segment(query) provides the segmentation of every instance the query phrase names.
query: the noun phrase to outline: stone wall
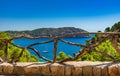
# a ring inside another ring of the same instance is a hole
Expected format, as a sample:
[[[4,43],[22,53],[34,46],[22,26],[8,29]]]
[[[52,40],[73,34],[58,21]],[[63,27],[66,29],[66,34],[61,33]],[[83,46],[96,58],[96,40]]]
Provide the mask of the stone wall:
[[[55,64],[49,63],[18,63],[14,64],[4,63],[0,63],[0,75],[26,75],[30,76],[28,75],[34,76],[32,75],[43,76],[120,76],[120,63],[104,62],[91,62],[83,61],[81,62],[66,62],[63,64],[53,63]]]

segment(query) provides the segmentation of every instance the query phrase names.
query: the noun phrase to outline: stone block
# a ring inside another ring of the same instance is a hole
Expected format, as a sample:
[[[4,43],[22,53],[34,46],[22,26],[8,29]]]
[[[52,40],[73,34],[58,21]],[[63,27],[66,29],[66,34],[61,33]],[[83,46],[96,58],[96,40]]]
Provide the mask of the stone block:
[[[13,74],[21,74],[19,75],[23,74],[24,75],[25,74],[24,70],[24,66],[14,66],[14,70]]]
[[[50,65],[50,70],[52,75],[59,76],[64,76],[64,72],[65,70],[63,65],[57,63],[53,63],[55,64]]]
[[[58,66],[58,70],[57,75],[62,76],[64,76],[65,72],[65,68],[64,67],[66,66]]]
[[[112,65],[108,67],[108,70],[109,76],[120,76],[119,72],[118,67],[117,65]]]
[[[83,66],[83,76],[92,76],[92,71],[93,73],[92,67],[93,66]]]
[[[36,74],[40,74],[41,73],[39,67],[37,66],[27,66],[23,68],[25,69],[24,70],[25,74],[31,74],[35,75]]]
[[[120,64],[119,62],[117,66],[119,73],[120,76]]]
[[[82,76],[82,68],[80,67],[73,67],[72,70],[72,76]]]
[[[0,65],[2,74],[12,74],[14,69],[14,66],[8,63],[3,63],[1,67]]]
[[[3,67],[0,63],[0,74],[4,73],[3,72]]]
[[[72,72],[72,66],[67,66],[66,64],[65,69],[65,76],[71,76]]]
[[[50,75],[50,66],[48,65],[42,65],[40,66],[39,67],[40,71],[42,75]]]
[[[101,70],[103,70],[101,72],[102,76],[109,76],[108,71],[108,66],[101,66]]]
[[[93,76],[103,76],[101,74],[101,70],[100,66],[94,66],[93,69]]]

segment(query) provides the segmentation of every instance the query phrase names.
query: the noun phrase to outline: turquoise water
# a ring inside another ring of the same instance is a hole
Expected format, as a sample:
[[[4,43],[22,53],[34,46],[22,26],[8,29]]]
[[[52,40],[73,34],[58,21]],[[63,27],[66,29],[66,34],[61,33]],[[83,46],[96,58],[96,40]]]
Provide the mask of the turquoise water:
[[[53,41],[52,43],[42,44],[34,46],[34,48],[36,48],[42,56],[47,57],[45,58],[52,59],[53,57],[53,52],[54,48],[53,50],[54,46]],[[59,41],[58,43],[58,47],[57,54],[57,56],[59,52],[62,51],[66,53],[68,55],[74,56],[73,55],[73,53],[78,53],[76,52],[80,51],[81,48],[79,47],[67,44],[64,43]],[[24,47],[29,45],[33,43],[46,41],[50,40],[48,38],[44,38],[40,39],[32,40],[24,38],[20,39],[13,40],[15,41],[13,42],[17,45]],[[63,39],[71,42],[73,42],[83,44],[87,43],[86,42],[86,40],[88,40],[92,38],[93,36],[92,34],[91,37],[87,38],[65,38]],[[28,49],[30,53],[37,56],[33,51]]]

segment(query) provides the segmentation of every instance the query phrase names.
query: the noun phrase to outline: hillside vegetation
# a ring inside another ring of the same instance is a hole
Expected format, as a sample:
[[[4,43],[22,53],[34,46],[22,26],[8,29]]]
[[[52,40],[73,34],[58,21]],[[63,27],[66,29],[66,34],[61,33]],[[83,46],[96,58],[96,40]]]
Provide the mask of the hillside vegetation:
[[[43,28],[30,31],[6,31],[7,33],[0,33],[0,37],[3,38],[9,38],[11,37],[7,34],[8,33],[11,35],[14,36],[22,34],[26,35],[24,34],[30,35],[35,37],[37,36],[41,36],[43,35],[48,36],[52,35],[53,36],[57,36],[64,35],[69,33],[78,32],[86,32],[86,31],[79,29],[71,27],[67,27],[62,28]],[[120,60],[120,56],[116,51],[114,47],[113,47],[111,42],[109,41],[111,40],[106,40],[106,41],[100,44],[99,46],[95,47],[95,49],[101,51],[101,52],[105,52],[110,55],[114,57],[114,59],[119,60]],[[91,51],[84,55],[80,57],[79,57],[77,61],[82,61],[86,60],[91,61],[111,61],[111,59],[107,57],[100,53],[94,52],[94,50],[91,50]],[[11,45],[9,45],[8,50],[8,60],[9,60],[18,56],[21,51],[22,50]],[[31,55],[30,54],[28,51],[29,50],[25,50],[22,56],[19,61],[21,62],[22,60],[22,62],[27,61],[38,61],[36,57]],[[109,27],[105,28],[105,32],[111,32],[116,31],[116,30],[120,32],[120,22],[117,22],[119,23],[115,23],[112,27]],[[96,34],[92,39],[87,41],[86,44],[86,45],[89,44],[95,43],[101,39],[102,38],[101,35]],[[66,58],[73,57],[64,53],[66,52],[60,52],[58,56],[57,55],[57,60],[60,60]],[[4,49],[5,45],[4,42],[0,41],[0,58],[2,58],[3,60],[4,56]],[[80,37],[85,37],[89,35],[79,35],[81,36],[77,36]],[[118,40],[118,44],[120,45],[120,37]]]
[[[13,37],[13,36],[24,35],[35,37],[42,36],[50,36],[55,37],[56,36],[60,36],[73,33],[78,32],[88,32],[82,29],[71,27],[64,27],[62,28],[41,28],[29,31],[6,31],[7,33]],[[90,35],[84,35],[83,34],[74,36],[75,37],[87,37]]]
[[[118,30],[120,33],[120,22],[117,23],[116,23],[111,27],[109,27],[105,28],[105,32],[110,32]]]
[[[22,50],[22,49],[16,47],[10,44],[8,46],[8,55],[7,60],[11,62],[11,60],[19,56]],[[19,60],[16,61],[21,62],[37,62],[38,61],[37,57],[34,56],[30,54],[30,52],[26,49],[25,49],[22,55]],[[4,54],[5,46],[5,42],[1,40],[0,41],[0,58],[3,59],[4,59]],[[0,38],[10,38],[10,37],[7,33],[1,32],[0,33]]]
[[[100,50],[99,51],[104,53],[105,52],[113,57],[114,57],[115,60],[120,60],[120,56],[116,51],[114,47],[113,47],[111,42],[109,41],[111,40],[106,40],[106,41],[101,43],[99,46],[95,47],[96,50]],[[91,50],[91,51],[84,55],[80,57],[79,57],[77,61],[87,61],[85,60],[90,61],[111,61],[111,59],[100,53],[94,52],[94,50]],[[116,30],[120,32],[120,22],[117,22],[119,23],[115,23],[112,27],[109,27],[105,28],[105,32],[111,32],[116,31]],[[95,43],[101,39],[102,38],[101,35],[96,34],[92,39],[87,41],[86,44],[87,46],[87,44],[91,44]],[[64,52],[60,52],[58,57],[56,58],[59,60],[70,57],[72,56],[66,55],[66,53]],[[120,45],[120,39],[119,37],[118,41],[119,47]]]

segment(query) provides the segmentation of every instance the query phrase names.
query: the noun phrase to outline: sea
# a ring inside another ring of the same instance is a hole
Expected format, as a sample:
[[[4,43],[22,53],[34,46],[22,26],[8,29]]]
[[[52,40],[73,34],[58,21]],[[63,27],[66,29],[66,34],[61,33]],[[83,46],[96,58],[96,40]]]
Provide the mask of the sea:
[[[53,58],[54,43],[52,41],[51,43],[36,45],[37,46],[33,46],[33,48],[37,49],[40,54],[46,58],[52,60]],[[79,52],[81,49],[81,47],[76,46],[67,44],[59,41],[58,42],[57,57],[59,54],[59,52],[65,52],[67,56],[68,55],[73,56],[73,54]],[[16,39],[14,40],[14,44],[24,47],[25,47],[31,44],[38,42],[42,42],[50,40],[49,38],[43,38],[32,40],[34,39],[30,40],[32,39],[22,38],[20,39]],[[68,41],[81,44],[85,45],[87,40],[90,40],[93,36],[94,38],[94,34],[90,34],[90,37],[86,37],[76,38],[64,38],[62,39]],[[44,62],[44,60],[40,59],[35,52],[29,49],[27,50],[31,53],[30,54],[35,56],[42,62]]]

